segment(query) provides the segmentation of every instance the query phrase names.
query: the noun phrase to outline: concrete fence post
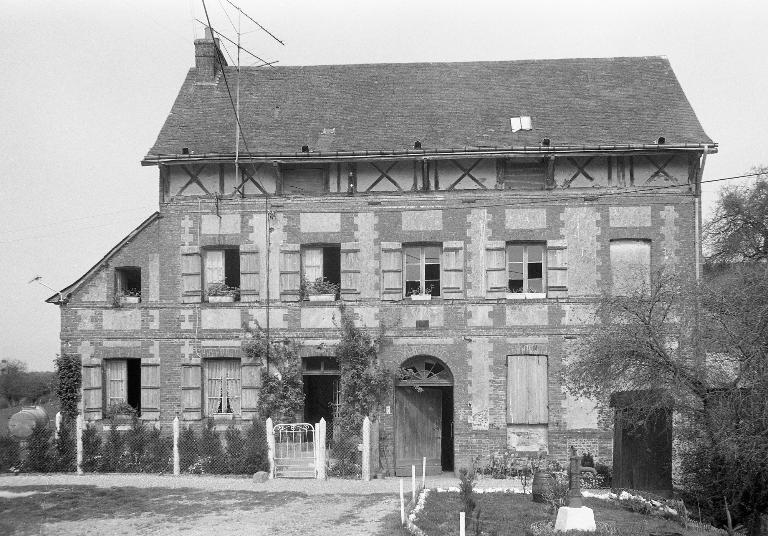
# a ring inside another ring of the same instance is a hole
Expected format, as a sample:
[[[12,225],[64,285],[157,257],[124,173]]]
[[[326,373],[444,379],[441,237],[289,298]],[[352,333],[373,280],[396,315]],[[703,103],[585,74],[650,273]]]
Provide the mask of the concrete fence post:
[[[179,429],[180,425],[178,416],[176,416],[173,421],[173,473],[176,477],[180,475],[180,463],[179,440],[180,431]]]
[[[270,416],[266,421],[266,430],[268,449],[269,473],[269,478],[274,480],[275,476],[275,443],[273,422]]]
[[[368,416],[366,416],[363,421],[362,430],[362,476],[362,481],[371,481],[371,465],[370,461],[371,439],[371,422]]]
[[[59,439],[60,432],[62,420],[62,416],[61,412],[57,412],[55,416],[55,440]]]
[[[316,471],[317,479],[324,480],[327,478],[326,471],[326,422],[324,418],[321,418],[320,422],[317,423],[317,431],[316,436],[317,450]]]
[[[82,466],[83,460],[83,430],[84,426],[83,415],[79,414],[76,419],[76,470],[78,475],[83,475],[83,470]]]

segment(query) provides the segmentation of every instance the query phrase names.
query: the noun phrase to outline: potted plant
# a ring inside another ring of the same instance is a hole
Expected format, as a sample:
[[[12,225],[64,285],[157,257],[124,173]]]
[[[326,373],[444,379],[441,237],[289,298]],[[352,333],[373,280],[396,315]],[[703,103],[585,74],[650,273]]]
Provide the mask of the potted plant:
[[[207,289],[208,301],[211,303],[227,303],[234,302],[239,296],[239,288],[227,286],[224,282],[216,282],[208,285]]]
[[[117,423],[127,423],[132,422],[133,419],[138,416],[136,409],[124,401],[110,404],[105,413],[105,418]]]
[[[141,290],[133,288],[131,289],[124,289],[120,298],[120,302],[126,304],[139,304],[141,296]]]
[[[412,301],[426,301],[431,300],[432,296],[431,294],[432,290],[432,286],[430,285],[425,289],[420,286],[418,288],[411,291],[410,297]]]
[[[339,292],[339,285],[331,282],[324,278],[320,277],[312,281],[302,278],[300,289],[300,294],[302,298],[311,301],[320,301],[322,302],[335,301]]]

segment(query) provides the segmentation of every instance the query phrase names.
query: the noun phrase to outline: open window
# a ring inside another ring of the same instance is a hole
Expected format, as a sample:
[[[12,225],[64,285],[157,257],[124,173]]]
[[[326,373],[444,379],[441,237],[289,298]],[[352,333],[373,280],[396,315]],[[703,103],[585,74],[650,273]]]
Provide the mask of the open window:
[[[106,400],[107,410],[111,407],[126,404],[133,408],[139,415],[141,410],[141,370],[140,359],[136,358],[130,359],[105,359]]]
[[[207,402],[206,407],[206,416],[213,416],[219,414],[230,414],[234,416],[240,416],[241,412],[241,363],[239,359],[205,359],[204,382]]]
[[[240,292],[240,254],[238,248],[222,248],[218,249],[206,249],[203,253],[203,287],[209,302],[228,302],[239,300]]]
[[[314,296],[324,295],[328,296],[333,295],[334,300],[338,298],[341,281],[341,250],[340,245],[328,245],[324,246],[315,246],[303,247],[301,251],[302,287],[302,297],[310,299]]]
[[[440,296],[440,276],[441,272],[440,265],[442,247],[438,245],[420,245],[418,246],[407,246],[403,247],[405,268],[405,294],[412,297],[429,296]]]
[[[115,269],[115,297],[122,303],[139,303],[141,295],[141,269],[138,267],[120,267]]]
[[[530,297],[546,297],[546,242],[511,242],[506,244],[507,276],[507,292],[509,298]]]

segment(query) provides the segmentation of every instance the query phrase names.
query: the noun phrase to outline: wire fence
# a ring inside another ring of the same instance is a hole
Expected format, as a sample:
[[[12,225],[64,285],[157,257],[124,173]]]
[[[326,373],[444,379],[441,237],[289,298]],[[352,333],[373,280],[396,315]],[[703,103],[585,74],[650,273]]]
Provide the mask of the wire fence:
[[[249,475],[262,471],[275,476],[282,476],[275,472],[275,453],[270,447],[268,437],[271,432],[260,419],[228,426],[208,420],[189,426],[180,426],[176,436],[169,427],[158,428],[153,424],[135,418],[129,422],[112,422],[108,425],[88,423],[82,427],[80,463],[79,469],[86,473],[123,473]],[[31,434],[22,440],[9,436],[0,436],[0,472],[20,473],[78,472],[78,428],[75,421],[64,422],[57,428],[38,424],[31,429]],[[314,467],[311,452],[309,477],[359,479],[363,477],[364,449],[371,451],[370,441],[364,441],[363,430],[342,430],[338,428],[325,438],[321,457],[317,451],[322,445],[315,446]],[[324,472],[318,469],[320,462],[324,467]]]

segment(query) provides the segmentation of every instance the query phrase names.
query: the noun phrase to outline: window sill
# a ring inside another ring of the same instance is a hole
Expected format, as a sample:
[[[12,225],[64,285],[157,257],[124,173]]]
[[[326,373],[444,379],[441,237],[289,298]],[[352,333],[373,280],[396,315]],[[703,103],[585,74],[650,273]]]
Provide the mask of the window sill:
[[[432,295],[426,294],[411,294],[410,297],[411,301],[431,301],[432,297]]]
[[[333,302],[337,301],[335,294],[317,294],[308,296],[308,301],[313,302]]]
[[[141,300],[140,297],[136,296],[123,296],[119,298],[119,303],[122,304],[139,304]]]
[[[214,421],[230,421],[234,419],[234,413],[216,413],[212,415]]]
[[[548,295],[545,293],[506,293],[506,300],[518,300],[539,299],[545,299]]]
[[[234,297],[232,296],[208,296],[208,303],[234,303],[235,301]]]

